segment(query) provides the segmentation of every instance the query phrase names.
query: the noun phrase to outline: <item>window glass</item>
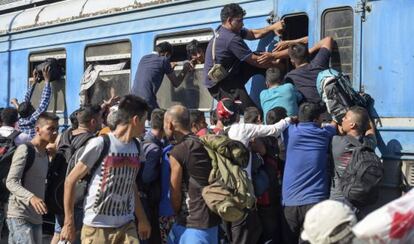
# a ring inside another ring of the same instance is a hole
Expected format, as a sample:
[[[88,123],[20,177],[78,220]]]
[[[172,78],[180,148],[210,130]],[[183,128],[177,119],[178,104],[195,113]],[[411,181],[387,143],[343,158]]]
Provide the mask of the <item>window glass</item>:
[[[97,72],[100,74],[90,82],[93,84],[87,87],[89,88],[81,92],[82,95],[81,104],[101,104],[105,100],[109,99],[112,95],[121,96],[128,94],[130,85],[130,74],[131,52],[131,45],[129,41],[121,41],[123,42],[105,43],[106,44],[92,45],[85,48],[85,70],[90,73]],[[86,77],[88,74],[84,74]]]
[[[340,71],[347,75],[352,79],[353,69],[353,12],[351,8],[342,8],[340,9],[331,9],[325,11],[322,17],[322,37],[330,36],[334,38],[336,44],[332,52],[331,63],[331,67]]]

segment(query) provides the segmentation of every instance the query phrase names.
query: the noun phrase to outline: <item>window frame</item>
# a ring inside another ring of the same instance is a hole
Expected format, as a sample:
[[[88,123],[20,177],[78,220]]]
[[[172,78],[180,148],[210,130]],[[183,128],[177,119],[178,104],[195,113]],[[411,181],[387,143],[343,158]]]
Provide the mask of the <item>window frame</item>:
[[[66,114],[67,106],[66,96],[67,80],[67,51],[65,47],[55,47],[57,48],[47,49],[35,50],[28,53],[28,68],[27,89],[31,88],[30,87],[30,78],[35,67],[34,65],[32,68],[32,63],[38,62],[42,63],[46,58],[57,58],[55,59],[60,60],[64,59],[65,68],[65,72],[63,76],[64,78],[64,92],[63,97],[64,105],[63,103],[64,108],[62,111],[57,108],[50,110],[49,111],[49,107],[53,101],[51,100],[48,107],[47,112],[51,112],[57,114],[61,114],[65,115]],[[56,52],[60,52],[58,51],[63,51],[64,54],[52,55],[41,55],[39,54],[44,54]],[[34,60],[33,61],[30,57],[34,55],[40,55]],[[30,100],[33,98],[33,93],[32,96]],[[52,86],[52,90],[53,88],[53,84],[51,84]],[[53,95],[53,89],[52,91],[52,97]],[[41,96],[41,91],[40,94]]]

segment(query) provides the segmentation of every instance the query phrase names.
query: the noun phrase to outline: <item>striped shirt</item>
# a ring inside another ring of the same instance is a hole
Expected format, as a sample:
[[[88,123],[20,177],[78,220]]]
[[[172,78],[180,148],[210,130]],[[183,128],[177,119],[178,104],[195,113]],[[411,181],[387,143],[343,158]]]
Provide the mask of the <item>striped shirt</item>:
[[[21,132],[26,134],[30,136],[32,139],[35,135],[35,124],[41,113],[45,112],[47,109],[50,101],[51,95],[51,89],[50,82],[47,82],[43,90],[40,103],[38,107],[33,114],[26,118],[20,118],[18,122],[18,125]],[[25,95],[24,102],[30,102],[33,91],[36,85],[32,85],[28,90]]]

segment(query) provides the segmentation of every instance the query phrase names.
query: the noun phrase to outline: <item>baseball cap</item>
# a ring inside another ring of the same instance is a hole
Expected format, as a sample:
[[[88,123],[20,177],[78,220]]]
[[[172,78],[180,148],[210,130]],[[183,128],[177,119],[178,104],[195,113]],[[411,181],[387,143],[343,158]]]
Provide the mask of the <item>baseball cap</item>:
[[[233,115],[239,113],[240,109],[241,101],[237,100],[234,100],[230,98],[224,98],[220,100],[217,105],[217,115],[219,119],[225,118],[226,119],[230,118]]]
[[[301,238],[306,241],[308,241],[312,244],[325,244],[334,243],[342,239],[348,235],[351,231],[351,227],[357,223],[357,219],[354,213],[349,206],[341,202],[332,200],[326,200],[312,207],[306,214],[303,226],[304,229],[301,235]],[[350,224],[339,232],[333,235],[332,234],[335,228],[347,222]]]

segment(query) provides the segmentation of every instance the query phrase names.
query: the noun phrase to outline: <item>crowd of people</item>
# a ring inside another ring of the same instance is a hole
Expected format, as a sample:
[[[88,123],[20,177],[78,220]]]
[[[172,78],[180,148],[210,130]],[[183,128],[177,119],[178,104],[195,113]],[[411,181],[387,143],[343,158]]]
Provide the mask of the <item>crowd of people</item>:
[[[33,73],[33,81],[23,101],[12,100],[13,107],[4,108],[1,112],[0,143],[2,165],[8,163],[7,172],[1,167],[1,178],[5,180],[0,199],[0,233],[6,218],[9,243],[42,243],[42,216],[49,212],[55,214],[55,232],[52,243],[227,243],[351,243],[361,241],[391,241],[393,237],[394,243],[408,243],[413,240],[414,217],[412,204],[406,204],[399,222],[394,216],[385,220],[393,223],[389,235],[386,230],[391,224],[369,230],[373,218],[369,214],[378,206],[375,193],[362,198],[357,193],[346,191],[344,180],[355,160],[356,151],[361,151],[375,160],[371,154],[376,146],[375,127],[366,108],[355,106],[349,108],[340,121],[332,120],[324,105],[316,83],[320,71],[328,69],[334,40],[328,36],[308,50],[307,36],[296,40],[283,40],[284,24],[283,20],[260,29],[246,29],[243,24],[244,10],[237,4],[226,4],[221,11],[221,24],[216,30],[205,52],[195,39],[187,45],[188,61],[177,75],[174,71],[175,63],[170,62],[174,47],[167,42],[158,43],[155,53],[144,56],[140,61],[130,94],[119,97],[113,95],[100,105],[84,104],[70,116],[71,123],[69,128],[59,133],[59,117],[46,111],[50,100],[52,82],[49,65]],[[189,109],[183,104],[164,109],[159,108],[156,95],[165,74],[174,87],[179,87],[186,75],[199,63],[204,63],[204,85],[217,102],[207,121],[205,112]],[[262,38],[268,34],[280,36],[281,40],[276,45],[272,52],[252,52],[244,41]],[[257,73],[265,77],[267,88],[260,93],[260,105],[254,103],[245,88],[246,82]],[[45,84],[39,105],[36,109],[31,102],[34,85],[40,75],[44,78]],[[411,193],[395,201],[407,201]],[[63,165],[63,175],[57,169]]]

